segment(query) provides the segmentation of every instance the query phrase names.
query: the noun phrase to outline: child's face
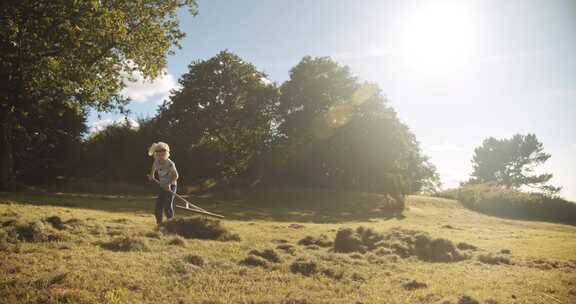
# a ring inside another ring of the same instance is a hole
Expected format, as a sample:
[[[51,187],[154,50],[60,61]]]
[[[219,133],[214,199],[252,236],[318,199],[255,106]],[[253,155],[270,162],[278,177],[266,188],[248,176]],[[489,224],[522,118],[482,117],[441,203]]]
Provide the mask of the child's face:
[[[166,150],[161,149],[163,150],[157,150],[155,153],[157,159],[161,160],[165,160],[167,159],[167,155],[168,155],[166,151]]]

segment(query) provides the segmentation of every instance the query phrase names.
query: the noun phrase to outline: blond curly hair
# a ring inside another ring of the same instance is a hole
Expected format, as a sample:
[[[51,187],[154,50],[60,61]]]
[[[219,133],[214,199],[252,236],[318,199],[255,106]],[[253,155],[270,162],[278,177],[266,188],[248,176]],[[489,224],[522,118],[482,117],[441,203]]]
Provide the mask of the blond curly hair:
[[[166,150],[168,158],[170,155],[170,149],[169,145],[163,142],[156,142],[158,143],[154,143],[149,147],[148,151],[148,155],[150,156],[154,156],[154,154],[157,150],[164,149]]]

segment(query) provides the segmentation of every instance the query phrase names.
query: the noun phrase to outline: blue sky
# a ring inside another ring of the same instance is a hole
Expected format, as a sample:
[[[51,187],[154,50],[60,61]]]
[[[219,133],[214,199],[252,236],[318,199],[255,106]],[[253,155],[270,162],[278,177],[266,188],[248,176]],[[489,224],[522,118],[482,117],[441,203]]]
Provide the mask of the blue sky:
[[[446,187],[454,186],[470,174],[473,149],[489,136],[500,138],[509,137],[516,133],[535,133],[552,157],[542,169],[556,175],[551,183],[565,187],[562,195],[576,202],[576,0],[478,1],[380,1],[319,0],[311,1],[249,0],[245,1],[199,0],[199,16],[192,17],[185,11],[180,12],[182,30],[187,33],[181,49],[168,58],[167,75],[153,82],[131,84],[123,93],[134,99],[130,106],[133,117],[154,115],[157,107],[193,60],[208,58],[225,49],[232,51],[268,74],[270,80],[280,83],[287,79],[289,70],[304,56],[330,56],[337,61],[350,67],[353,73],[361,79],[379,84],[401,118],[415,133],[424,151],[436,166]],[[99,118],[92,114],[88,121],[95,129],[118,119],[118,115],[104,114]]]

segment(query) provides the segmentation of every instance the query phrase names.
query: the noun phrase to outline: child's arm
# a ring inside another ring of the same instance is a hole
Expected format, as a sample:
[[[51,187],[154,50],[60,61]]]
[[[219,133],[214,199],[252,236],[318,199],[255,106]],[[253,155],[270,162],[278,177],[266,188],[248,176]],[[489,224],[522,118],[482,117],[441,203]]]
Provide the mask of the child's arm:
[[[154,163],[153,163],[149,174],[147,175],[149,180],[152,181],[154,178],[155,168]]]
[[[171,180],[171,184],[175,184],[179,176],[177,169],[176,169],[175,165],[173,165],[170,170]]]

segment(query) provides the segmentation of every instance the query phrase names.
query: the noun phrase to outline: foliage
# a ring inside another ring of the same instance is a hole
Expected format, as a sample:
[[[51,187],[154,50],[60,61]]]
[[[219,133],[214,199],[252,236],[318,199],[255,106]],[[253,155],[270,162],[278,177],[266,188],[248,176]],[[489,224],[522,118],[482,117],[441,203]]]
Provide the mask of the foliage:
[[[534,174],[535,167],[544,163],[549,159],[551,155],[543,152],[543,144],[538,140],[534,134],[525,135],[517,134],[509,139],[496,139],[491,137],[485,140],[481,146],[476,148],[473,160],[474,171],[470,182],[475,183],[493,182],[499,185],[514,188],[518,188],[522,186],[526,186],[541,190],[547,193],[552,194],[558,193],[561,188],[545,184],[552,178],[552,174]]]
[[[124,111],[127,100],[118,95],[126,80],[139,73],[146,77],[153,78],[160,74],[166,63],[166,55],[185,35],[180,31],[176,10],[187,5],[194,14],[196,10],[195,0],[111,1],[23,1],[7,0],[0,5],[0,103],[1,137],[0,184],[12,178],[14,163],[24,163],[26,151],[13,144],[29,137],[45,139],[40,142],[50,144],[62,140],[53,134],[65,129],[63,136],[74,139],[83,131],[78,125],[79,120],[82,124],[88,107],[93,107],[100,111],[117,110]],[[71,116],[70,124],[65,124],[66,120],[62,120],[60,125],[50,124],[66,115]]]
[[[417,192],[433,185],[438,181],[435,169],[421,153],[415,138],[406,125],[401,122],[382,94],[380,88],[373,84],[361,83],[351,75],[348,67],[341,66],[327,57],[304,57],[290,72],[290,78],[281,86],[280,109],[280,120],[276,162],[280,161],[284,164],[277,170],[283,172],[282,179],[300,185],[352,189],[389,193],[403,194]]]
[[[438,196],[459,200],[467,207],[474,210],[485,213],[504,217],[533,219],[550,221],[571,222],[576,222],[576,204],[555,196],[538,193],[527,193],[490,183],[464,185],[459,188],[439,193]]]
[[[82,151],[73,161],[78,169],[74,172],[76,176],[89,176],[95,180],[124,181],[126,180],[143,182],[145,173],[150,167],[151,162],[145,151],[151,143],[159,140],[153,119],[138,119],[138,128],[126,121],[109,125],[102,130],[93,134],[85,140]]]
[[[194,175],[198,177],[231,177],[242,173],[252,159],[270,145],[275,118],[278,93],[276,87],[265,79],[266,75],[236,55],[224,50],[210,59],[193,62],[189,67],[189,71],[179,81],[182,88],[174,92],[170,99],[161,106],[157,117],[160,130],[193,168],[185,168],[184,174]]]

